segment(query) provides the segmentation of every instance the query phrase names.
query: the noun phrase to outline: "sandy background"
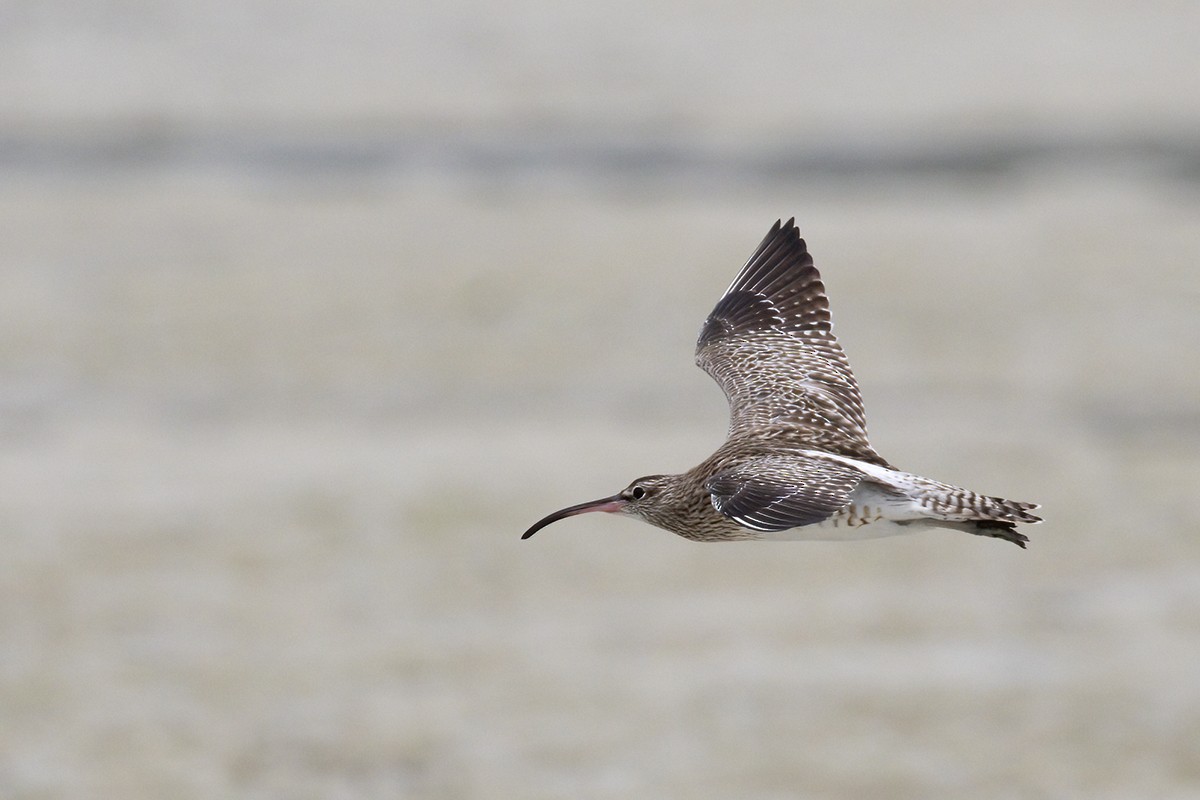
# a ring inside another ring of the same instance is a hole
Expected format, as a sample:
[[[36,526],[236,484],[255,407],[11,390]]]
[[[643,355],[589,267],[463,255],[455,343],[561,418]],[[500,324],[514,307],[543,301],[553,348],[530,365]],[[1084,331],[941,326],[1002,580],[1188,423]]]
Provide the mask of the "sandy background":
[[[196,3],[10,4],[0,14],[0,798],[1200,798],[1200,91],[1200,14],[1188,3],[1117,4],[589,4],[273,4],[258,0],[235,7]],[[612,493],[640,474],[687,469],[721,441],[724,398],[691,361],[699,323],[773,220],[795,215],[827,280],[838,332],[860,378],[876,448],[900,466],[982,491],[1045,504],[1030,549],[948,533],[852,544],[698,545],[626,520],[583,516],[520,543],[522,530],[551,509]]]

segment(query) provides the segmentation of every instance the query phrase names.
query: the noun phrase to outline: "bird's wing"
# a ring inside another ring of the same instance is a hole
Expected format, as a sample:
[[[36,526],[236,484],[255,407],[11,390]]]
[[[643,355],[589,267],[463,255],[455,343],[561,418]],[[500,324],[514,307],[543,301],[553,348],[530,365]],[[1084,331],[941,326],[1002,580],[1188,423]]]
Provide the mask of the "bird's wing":
[[[715,509],[744,527],[766,532],[780,531],[823,521],[849,504],[851,493],[863,478],[863,473],[847,465],[820,458],[788,456],[768,456],[750,460],[715,474],[705,483]]]
[[[831,318],[824,286],[793,220],[783,224],[777,221],[704,323],[697,342],[696,363],[717,381],[729,399],[731,417],[728,436],[760,435],[768,431],[785,433],[792,441],[886,466],[886,462],[868,444],[864,411],[859,390],[848,361],[831,328]]]

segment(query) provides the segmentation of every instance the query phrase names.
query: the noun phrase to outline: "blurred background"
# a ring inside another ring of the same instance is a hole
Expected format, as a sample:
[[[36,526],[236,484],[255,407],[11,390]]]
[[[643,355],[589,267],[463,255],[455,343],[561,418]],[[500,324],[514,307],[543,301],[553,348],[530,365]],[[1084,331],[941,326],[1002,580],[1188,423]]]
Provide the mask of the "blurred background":
[[[1200,12],[1193,3],[563,3],[149,3],[115,1],[0,5],[0,797],[781,798],[1185,798],[1200,794],[1200,276]],[[948,532],[869,542],[699,545],[627,520],[594,514],[560,523],[526,543],[518,535],[548,511],[615,492],[638,475],[690,468],[723,440],[725,399],[691,359],[699,324],[774,220],[795,215],[827,282],[838,332],[861,381],[876,448],[900,467],[993,494],[1044,504],[1029,550]]]

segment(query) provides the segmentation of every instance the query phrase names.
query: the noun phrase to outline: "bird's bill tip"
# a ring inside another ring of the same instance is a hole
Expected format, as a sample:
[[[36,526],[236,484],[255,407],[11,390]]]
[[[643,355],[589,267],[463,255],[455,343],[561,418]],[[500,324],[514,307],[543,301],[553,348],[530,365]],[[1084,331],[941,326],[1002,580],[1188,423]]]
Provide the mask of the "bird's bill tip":
[[[543,528],[562,519],[579,514],[591,512],[615,512],[620,510],[626,505],[627,501],[619,495],[613,496],[568,507],[552,513],[540,520],[532,526],[521,536],[522,540],[527,539]]]

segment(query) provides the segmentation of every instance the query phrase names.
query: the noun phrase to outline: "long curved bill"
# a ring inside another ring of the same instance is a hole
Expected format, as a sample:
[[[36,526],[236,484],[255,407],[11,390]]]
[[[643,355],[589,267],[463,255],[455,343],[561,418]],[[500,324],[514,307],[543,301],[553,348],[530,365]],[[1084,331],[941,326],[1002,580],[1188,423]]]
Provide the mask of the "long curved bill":
[[[550,514],[533,525],[522,535],[521,540],[527,539],[543,528],[555,522],[571,516],[589,512],[613,512],[618,511],[626,505],[627,501],[618,494],[613,496],[568,507]]]

